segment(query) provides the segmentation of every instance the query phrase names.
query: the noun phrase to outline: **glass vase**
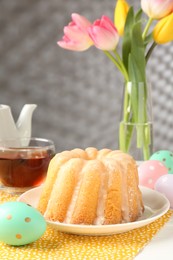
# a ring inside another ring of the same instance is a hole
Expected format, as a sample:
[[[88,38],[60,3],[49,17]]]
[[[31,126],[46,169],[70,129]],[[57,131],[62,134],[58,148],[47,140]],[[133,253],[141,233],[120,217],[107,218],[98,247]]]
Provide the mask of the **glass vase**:
[[[132,155],[134,159],[140,161],[144,160],[148,160],[151,155],[153,151],[153,120],[152,113],[151,90],[151,84],[143,82],[127,82],[124,86],[123,100],[122,105],[123,103],[119,131],[119,149]]]

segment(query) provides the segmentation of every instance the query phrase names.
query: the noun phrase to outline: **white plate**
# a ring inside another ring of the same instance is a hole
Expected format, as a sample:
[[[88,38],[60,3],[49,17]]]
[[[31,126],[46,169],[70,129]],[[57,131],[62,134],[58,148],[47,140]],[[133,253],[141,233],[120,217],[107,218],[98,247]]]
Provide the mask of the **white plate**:
[[[60,231],[63,232],[81,235],[92,235],[96,236],[117,234],[125,232],[144,226],[154,221],[160,217],[168,211],[170,207],[170,204],[168,200],[165,196],[158,192],[145,187],[140,187],[143,196],[143,200],[145,208],[145,210],[143,214],[137,221],[129,223],[118,224],[110,225],[86,225],[66,224],[55,222],[47,221],[48,224]],[[36,207],[41,193],[42,187],[37,187],[26,192],[21,195],[18,199],[18,201],[24,202],[31,205],[31,206]]]

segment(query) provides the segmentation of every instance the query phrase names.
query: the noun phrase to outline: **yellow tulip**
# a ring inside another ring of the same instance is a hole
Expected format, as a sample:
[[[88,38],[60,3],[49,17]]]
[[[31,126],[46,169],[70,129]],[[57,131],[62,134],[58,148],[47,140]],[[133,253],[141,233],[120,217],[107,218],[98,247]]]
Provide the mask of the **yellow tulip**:
[[[129,10],[129,6],[127,2],[124,0],[118,0],[115,8],[114,15],[114,22],[115,26],[117,29],[119,34],[122,35],[123,35],[124,31],[125,22],[126,20],[127,14]]]
[[[160,44],[164,44],[169,42],[173,40],[173,13],[171,13],[171,14],[161,19],[156,25],[153,31],[153,37],[156,43]]]

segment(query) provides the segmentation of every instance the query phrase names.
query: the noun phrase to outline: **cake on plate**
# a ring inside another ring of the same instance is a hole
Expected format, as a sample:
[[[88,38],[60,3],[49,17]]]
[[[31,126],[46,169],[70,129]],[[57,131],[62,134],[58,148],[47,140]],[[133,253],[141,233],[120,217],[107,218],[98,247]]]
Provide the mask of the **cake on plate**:
[[[104,225],[131,222],[137,220],[144,210],[141,192],[138,186],[138,175],[136,162],[131,156],[118,150],[113,151],[109,149],[98,150],[92,147],[89,147],[84,150],[76,148],[70,151],[66,151],[56,154],[49,164],[48,172],[38,204],[38,209],[44,216],[46,220],[60,222],[60,223],[94,225]]]

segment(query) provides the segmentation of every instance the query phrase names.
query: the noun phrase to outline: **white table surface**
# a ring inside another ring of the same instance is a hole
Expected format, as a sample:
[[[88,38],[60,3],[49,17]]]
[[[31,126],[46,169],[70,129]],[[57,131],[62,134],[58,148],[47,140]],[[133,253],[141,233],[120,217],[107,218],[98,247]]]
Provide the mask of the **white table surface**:
[[[172,215],[170,219],[164,226],[153,238],[135,258],[135,260],[161,260],[159,259],[168,260],[173,260],[173,217]]]

